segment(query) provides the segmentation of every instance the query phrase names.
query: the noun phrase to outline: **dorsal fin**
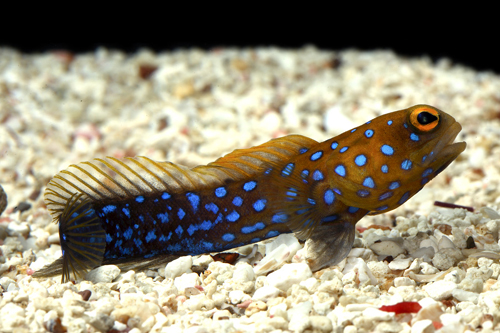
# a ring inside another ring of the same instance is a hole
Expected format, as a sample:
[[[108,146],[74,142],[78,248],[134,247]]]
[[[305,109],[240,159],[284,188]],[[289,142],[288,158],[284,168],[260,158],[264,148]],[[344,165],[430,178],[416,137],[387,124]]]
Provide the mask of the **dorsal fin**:
[[[67,203],[75,193],[82,193],[91,201],[99,201],[120,200],[135,196],[164,192],[175,193],[220,186],[228,182],[242,180],[256,175],[271,167],[284,163],[303,148],[307,149],[316,144],[316,141],[300,135],[291,135],[272,140],[258,146],[246,149],[239,149],[205,166],[198,166],[192,169],[168,162],[156,162],[146,157],[137,157],[121,159],[107,157],[103,159],[97,158],[91,161],[71,165],[65,170],[61,171],[50,181],[44,194],[46,204],[54,219],[58,218]]]
[[[257,175],[268,168],[277,166],[283,164],[292,157],[298,154],[300,149],[304,148],[308,149],[319,142],[301,135],[289,135],[287,136],[271,140],[261,145],[246,149],[238,149],[228,154],[205,166],[199,166],[192,169],[193,172],[197,172],[203,174],[210,174],[219,179],[223,179],[226,174],[231,180],[240,180]]]

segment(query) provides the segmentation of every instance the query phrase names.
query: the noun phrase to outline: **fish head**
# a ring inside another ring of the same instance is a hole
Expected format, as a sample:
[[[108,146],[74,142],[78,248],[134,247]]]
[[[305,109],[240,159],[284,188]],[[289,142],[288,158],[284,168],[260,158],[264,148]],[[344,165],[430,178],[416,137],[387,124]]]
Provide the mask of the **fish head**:
[[[453,143],[462,127],[452,116],[434,107],[427,105],[416,105],[409,108],[380,116],[365,124],[334,138],[338,146],[330,156],[328,162],[331,175],[331,185],[345,204],[369,210],[371,215],[387,212],[401,205],[418,192],[426,184],[441,172],[465,150],[466,142]]]

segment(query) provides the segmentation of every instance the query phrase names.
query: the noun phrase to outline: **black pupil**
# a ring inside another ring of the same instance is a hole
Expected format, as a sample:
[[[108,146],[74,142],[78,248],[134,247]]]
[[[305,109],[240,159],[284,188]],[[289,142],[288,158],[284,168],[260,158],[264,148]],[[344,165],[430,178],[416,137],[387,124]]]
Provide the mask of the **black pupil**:
[[[420,112],[417,117],[417,121],[422,125],[426,125],[435,121],[438,119],[436,116],[428,112]]]

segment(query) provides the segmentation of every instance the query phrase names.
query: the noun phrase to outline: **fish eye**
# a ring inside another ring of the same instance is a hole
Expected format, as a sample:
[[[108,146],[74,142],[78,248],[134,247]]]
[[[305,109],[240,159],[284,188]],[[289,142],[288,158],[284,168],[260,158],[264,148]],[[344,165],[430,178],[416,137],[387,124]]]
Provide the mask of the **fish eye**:
[[[424,106],[426,107],[419,107],[413,110],[410,115],[409,119],[412,126],[417,130],[421,132],[427,132],[431,131],[436,128],[439,123],[440,116],[437,110],[430,107]]]
[[[421,112],[417,115],[417,120],[421,125],[425,125],[429,124],[438,119],[437,117],[430,113],[425,111]]]

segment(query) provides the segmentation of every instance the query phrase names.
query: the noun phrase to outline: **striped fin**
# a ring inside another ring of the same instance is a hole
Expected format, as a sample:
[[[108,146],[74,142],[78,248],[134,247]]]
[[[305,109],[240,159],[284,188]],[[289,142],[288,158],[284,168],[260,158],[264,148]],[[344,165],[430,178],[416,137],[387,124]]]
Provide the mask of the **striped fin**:
[[[229,154],[205,166],[198,166],[192,169],[168,162],[156,162],[146,157],[139,157],[120,159],[109,157],[103,159],[97,158],[89,162],[83,162],[71,165],[65,170],[61,171],[50,181],[44,194],[45,202],[54,219],[58,218],[74,193],[83,193],[91,202],[120,200],[135,196],[161,192],[178,193],[220,186],[230,182],[244,179],[257,175],[267,169],[283,162],[298,153],[300,149],[316,145],[316,141],[300,135],[291,135],[276,139],[252,148],[236,150]]]
[[[338,223],[327,225],[318,225],[311,233],[310,237],[306,242],[305,247],[307,255],[306,260],[308,264],[313,272],[321,269],[325,267],[337,264],[347,256],[351,250],[355,239],[355,225],[346,221],[339,221]]]
[[[258,146],[246,149],[239,149],[205,166],[200,166],[193,169],[193,171],[205,174],[206,173],[212,174],[220,179],[223,173],[227,174],[232,180],[242,180],[257,175],[268,168],[280,165],[299,153],[300,149],[304,148],[308,149],[319,143],[315,140],[299,135],[289,135],[287,136],[271,140]]]
[[[74,278],[81,277],[92,268],[101,265],[106,245],[105,238],[105,233],[97,216],[88,199],[83,198],[83,194],[75,194],[71,196],[59,217],[59,231],[62,250],[63,254],[62,258],[34,274],[34,277],[41,277],[59,274],[62,264],[62,283],[69,281],[72,272]]]

